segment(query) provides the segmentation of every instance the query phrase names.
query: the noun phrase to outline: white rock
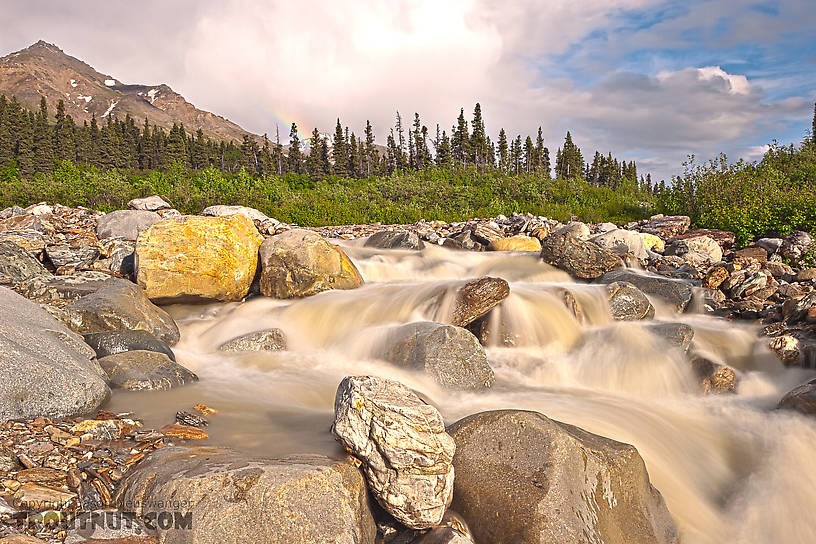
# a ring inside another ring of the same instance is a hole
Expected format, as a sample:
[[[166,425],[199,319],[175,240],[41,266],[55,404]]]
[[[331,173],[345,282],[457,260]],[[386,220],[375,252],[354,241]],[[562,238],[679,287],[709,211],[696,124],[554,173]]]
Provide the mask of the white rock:
[[[271,218],[256,209],[248,207],[241,206],[216,205],[205,208],[201,213],[202,216],[207,216],[220,217],[234,215],[243,215],[254,221],[256,220],[262,222],[269,221]]]
[[[170,209],[172,206],[157,195],[154,195],[149,197],[134,199],[128,202],[128,208],[135,210],[139,210],[156,211],[164,209]]]

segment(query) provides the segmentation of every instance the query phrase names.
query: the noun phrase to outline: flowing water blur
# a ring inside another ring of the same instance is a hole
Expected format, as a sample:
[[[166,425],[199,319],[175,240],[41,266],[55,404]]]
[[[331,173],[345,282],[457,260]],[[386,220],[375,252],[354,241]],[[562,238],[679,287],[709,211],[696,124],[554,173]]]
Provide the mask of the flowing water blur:
[[[202,401],[220,412],[210,418],[210,442],[265,456],[306,452],[336,455],[341,453],[330,434],[335,390],[342,377],[352,374],[373,374],[396,379],[421,392],[440,409],[448,424],[477,411],[507,408],[536,410],[550,417],[638,447],[654,485],[661,491],[686,543],[816,543],[816,462],[816,423],[802,415],[772,409],[783,394],[814,375],[813,371],[783,368],[760,342],[755,328],[699,314],[674,315],[656,301],[658,320],[683,321],[695,329],[695,350],[738,369],[741,379],[737,395],[702,396],[684,356],[636,323],[616,323],[609,318],[600,286],[574,284],[566,274],[539,261],[536,255],[460,252],[432,246],[421,252],[371,250],[350,242],[347,251],[368,283],[360,290],[327,292],[303,300],[285,301],[257,298],[242,304],[168,307],[179,323],[183,336],[175,349],[179,362],[195,371],[201,379],[197,384],[167,392],[115,393],[108,409],[137,412],[152,427],[172,421],[175,412]],[[440,388],[428,379],[372,358],[375,343],[392,326],[442,315],[454,289],[466,280],[487,275],[502,277],[511,283],[511,294],[491,319],[491,331],[512,330],[514,347],[488,347],[488,357],[496,373],[496,384],[486,392],[452,392]],[[230,354],[217,351],[217,346],[239,334],[280,326],[288,337],[289,349],[284,352]],[[581,325],[562,303],[559,294],[568,287],[586,310],[585,322]]]

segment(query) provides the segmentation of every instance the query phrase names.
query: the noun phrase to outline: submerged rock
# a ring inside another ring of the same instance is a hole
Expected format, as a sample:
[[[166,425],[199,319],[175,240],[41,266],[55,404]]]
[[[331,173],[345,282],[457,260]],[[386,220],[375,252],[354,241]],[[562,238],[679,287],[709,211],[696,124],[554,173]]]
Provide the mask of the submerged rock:
[[[643,292],[629,282],[615,282],[606,285],[607,298],[611,315],[616,320],[635,320],[650,319],[654,317],[655,313],[655,309]]]
[[[508,282],[502,278],[484,277],[466,283],[457,289],[452,305],[448,313],[444,318],[443,322],[459,327],[465,327],[486,314],[510,295],[510,288]]]
[[[224,448],[200,447],[193,448],[169,447],[153,452],[119,484],[114,498],[117,505],[140,516],[154,517],[165,509],[161,505],[170,499],[184,505],[179,514],[190,516],[189,526],[171,528],[160,533],[161,542],[191,542],[206,544],[273,542],[283,544],[374,544],[376,530],[368,499],[364,478],[349,458],[333,460],[319,455],[299,455],[276,459],[252,458]]]
[[[643,460],[633,446],[611,440],[553,420],[534,412],[506,410],[480,413],[465,418],[449,426],[449,432],[456,442],[454,496],[452,507],[465,519],[479,544],[596,542],[640,544],[675,544],[679,541],[675,527],[661,495],[651,484]]]
[[[709,394],[732,393],[736,392],[738,378],[735,370],[727,365],[719,364],[699,355],[696,355],[690,358],[690,363],[695,374],[700,381],[701,387],[704,393]]]
[[[595,279],[610,271],[623,265],[620,257],[614,253],[592,242],[578,239],[568,233],[560,233],[556,232],[547,237],[542,243],[541,258],[549,264],[563,270],[580,279]]]
[[[778,407],[781,408],[795,410],[808,415],[816,415],[816,378],[805,384],[799,386],[786,394],[779,402]]]
[[[651,333],[666,340],[671,344],[680,348],[684,351],[688,351],[694,336],[694,329],[688,325],[683,323],[665,322],[658,322],[647,325],[647,328]]]
[[[5,315],[0,321],[0,421],[18,418],[74,416],[94,411],[110,394],[103,372],[95,360],[95,353],[81,338],[34,303],[7,289],[0,287],[0,303]]]
[[[488,362],[486,353],[476,337],[469,331],[463,328],[431,322],[418,322],[399,326],[389,333],[379,351],[378,356],[396,365],[412,369],[423,371],[444,387],[456,389],[480,389],[489,388],[494,383],[494,373]]]
[[[109,355],[138,350],[162,353],[175,362],[175,355],[168,345],[146,330],[118,330],[88,333],[82,335],[86,343],[96,352],[96,356],[100,359]]]
[[[383,249],[401,249],[422,250],[425,245],[424,243],[415,232],[401,231],[391,231],[385,230],[372,234],[365,242],[363,247],[371,247]]]
[[[277,351],[286,349],[286,338],[282,330],[277,328],[273,328],[249,333],[232,339],[220,345],[218,349],[221,351],[236,352],[247,351]]]
[[[330,289],[353,289],[362,286],[363,279],[358,270],[342,249],[329,243],[316,233],[301,229],[294,229],[269,238],[260,246],[260,261],[261,265],[260,290],[266,296],[284,299],[310,296]]]
[[[643,274],[627,269],[621,269],[606,273],[599,279],[600,283],[626,282],[633,285],[648,295],[652,295],[661,298],[674,305],[677,311],[684,311],[693,297],[693,288],[687,281],[667,278],[660,276]]]
[[[76,332],[83,333],[128,330],[145,330],[170,345],[174,345],[179,339],[180,335],[177,325],[167,312],[151,303],[140,287],[124,279],[110,279],[93,293],[80,298],[65,308],[69,326]]]
[[[166,219],[155,224],[141,234],[136,244],[135,261],[137,281],[151,300],[159,302],[233,301],[240,300],[247,295],[258,266],[258,249],[263,240],[251,220],[242,215],[233,215],[228,217],[206,217],[190,216]]]
[[[135,350],[111,355],[101,358],[99,363],[105,372],[112,387],[133,391],[152,390],[166,390],[193,382],[198,381],[198,377],[192,372],[173,361],[163,353],[158,353],[153,351]]]
[[[153,211],[141,210],[117,210],[101,217],[98,221],[96,231],[97,235],[100,239],[115,238],[121,238],[128,241],[136,241],[140,233],[144,231],[157,222],[161,221],[161,216]]]
[[[452,498],[454,475],[452,461],[455,450],[454,440],[445,432],[443,420],[436,408],[424,402],[411,390],[396,381],[368,376],[345,377],[338,388],[335,401],[335,418],[332,431],[336,438],[360,461],[371,492],[383,508],[407,527],[421,529],[439,525]]]

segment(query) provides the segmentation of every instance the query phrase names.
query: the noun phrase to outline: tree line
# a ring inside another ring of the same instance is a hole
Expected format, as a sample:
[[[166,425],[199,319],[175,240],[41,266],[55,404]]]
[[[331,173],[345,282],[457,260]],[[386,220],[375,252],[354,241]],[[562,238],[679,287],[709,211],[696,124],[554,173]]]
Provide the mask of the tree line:
[[[145,121],[139,125],[129,114],[122,120],[111,114],[100,121],[95,116],[79,125],[67,114],[62,99],[57,103],[55,113],[50,113],[44,96],[37,111],[26,110],[16,99],[0,95],[0,167],[14,165],[22,176],[52,173],[58,160],[104,168],[131,171],[161,170],[175,164],[195,170],[214,168],[228,174],[244,169],[253,176],[299,174],[317,180],[331,176],[362,178],[399,172],[422,171],[432,167],[472,167],[481,172],[499,172],[511,175],[534,173],[548,179],[554,177],[562,179],[582,178],[594,186],[616,188],[626,179],[652,189],[650,176],[638,180],[637,165],[595,151],[592,162],[586,162],[580,149],[567,131],[563,145],[556,150],[554,165],[540,126],[535,137],[517,135],[511,138],[502,127],[495,143],[487,133],[480,104],[476,104],[469,122],[462,108],[450,131],[437,125],[432,135],[416,112],[410,126],[397,111],[394,126],[389,129],[385,146],[376,145],[373,126],[367,121],[360,137],[337,119],[333,135],[325,136],[316,129],[303,141],[295,123],[291,124],[288,144],[282,144],[277,129],[273,142],[266,135],[257,139],[246,134],[241,143],[211,140],[200,129],[190,134],[182,124],[175,124],[168,130]]]

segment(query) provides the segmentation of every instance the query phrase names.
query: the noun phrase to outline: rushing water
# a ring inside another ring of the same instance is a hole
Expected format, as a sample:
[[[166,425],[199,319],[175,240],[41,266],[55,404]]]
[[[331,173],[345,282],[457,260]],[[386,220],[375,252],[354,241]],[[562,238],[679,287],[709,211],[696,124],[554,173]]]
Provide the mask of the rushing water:
[[[816,424],[812,418],[773,409],[781,395],[814,375],[813,371],[783,368],[760,342],[754,327],[697,314],[676,315],[655,301],[658,320],[682,321],[695,328],[695,349],[740,371],[739,393],[735,395],[702,396],[684,356],[636,323],[611,322],[599,286],[574,284],[567,275],[526,254],[457,252],[434,246],[421,252],[372,250],[349,243],[348,252],[368,283],[360,290],[327,292],[303,300],[285,301],[257,298],[242,304],[169,307],[183,333],[175,349],[179,362],[198,373],[200,383],[167,392],[115,393],[109,408],[118,411],[133,410],[154,427],[172,421],[176,411],[202,401],[220,412],[210,418],[210,442],[269,457],[303,452],[340,454],[329,432],[336,386],[346,374],[373,374],[396,379],[418,390],[439,408],[448,424],[477,411],[505,408],[530,409],[598,434],[635,445],[645,461],[653,484],[662,492],[685,543],[816,543]],[[391,326],[419,320],[432,320],[446,310],[437,295],[443,290],[451,293],[466,280],[486,275],[502,277],[511,283],[511,295],[494,314],[494,327],[502,323],[515,334],[515,347],[488,347],[488,357],[496,373],[495,387],[485,392],[453,392],[442,389],[425,377],[372,358],[375,343]],[[274,326],[285,330],[290,348],[284,352],[229,354],[217,351],[217,346],[238,335]],[[581,326],[557,296],[565,286],[573,290],[587,314]]]

